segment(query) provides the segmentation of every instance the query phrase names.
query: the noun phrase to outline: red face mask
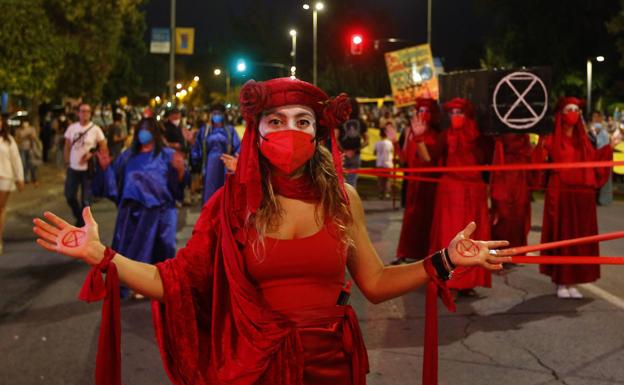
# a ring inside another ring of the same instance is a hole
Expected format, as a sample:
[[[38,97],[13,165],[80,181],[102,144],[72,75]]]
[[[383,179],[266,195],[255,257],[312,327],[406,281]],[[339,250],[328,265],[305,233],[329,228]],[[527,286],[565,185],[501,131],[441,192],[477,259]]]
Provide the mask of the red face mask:
[[[577,111],[568,111],[563,114],[563,119],[564,123],[570,126],[575,126],[578,122],[580,117],[580,113]]]
[[[422,122],[427,123],[429,123],[431,120],[431,113],[428,111],[423,111],[418,114]]]
[[[289,175],[299,168],[312,157],[315,151],[315,144],[312,136],[301,131],[289,130],[284,130],[270,133],[265,136],[260,146],[260,151],[269,161],[275,168]]]
[[[452,115],[451,118],[451,124],[452,128],[456,129],[460,129],[463,128],[465,121],[465,116],[463,115]]]

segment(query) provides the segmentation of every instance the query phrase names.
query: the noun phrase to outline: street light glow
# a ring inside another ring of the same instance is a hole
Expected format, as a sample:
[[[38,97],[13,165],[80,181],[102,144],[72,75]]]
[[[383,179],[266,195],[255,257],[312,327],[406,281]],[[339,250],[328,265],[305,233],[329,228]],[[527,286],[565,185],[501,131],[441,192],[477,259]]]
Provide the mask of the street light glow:
[[[324,3],[320,2],[317,2],[315,5],[316,10],[319,11],[323,10],[324,8]]]
[[[604,56],[597,56],[596,59],[599,62],[604,62],[605,60]]]
[[[191,86],[189,86],[188,89],[189,92],[192,92],[193,91],[193,87]]]
[[[222,72],[221,69],[217,68],[215,70],[214,68],[214,72],[213,70],[215,76],[220,76]]]
[[[161,100],[160,96],[156,96],[155,99],[156,102],[159,103],[161,102]]]
[[[196,76],[192,79],[196,82],[198,82],[200,80],[199,76]]]
[[[303,9],[306,10],[310,9],[310,5],[306,3],[307,4],[303,4]]]
[[[294,36],[293,37],[297,35],[297,31],[295,29],[291,29],[289,32],[290,36]]]
[[[182,88],[182,84],[181,83],[177,83],[176,85],[176,89],[180,90]]]
[[[238,62],[236,68],[238,72],[245,72],[247,68],[246,65],[247,64],[243,61],[241,60],[239,61]]]

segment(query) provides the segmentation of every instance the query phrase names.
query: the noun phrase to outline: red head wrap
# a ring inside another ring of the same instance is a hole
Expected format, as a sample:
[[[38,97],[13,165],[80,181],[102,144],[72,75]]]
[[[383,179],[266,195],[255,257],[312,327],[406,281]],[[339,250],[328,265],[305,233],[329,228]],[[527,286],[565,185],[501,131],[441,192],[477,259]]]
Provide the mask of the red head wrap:
[[[351,111],[351,106],[347,94],[341,94],[335,98],[329,98],[326,93],[314,85],[297,79],[285,78],[278,78],[262,82],[248,81],[241,90],[240,97],[241,111],[246,123],[246,128],[242,143],[239,159],[235,175],[235,182],[237,186],[236,208],[232,208],[242,214],[255,213],[262,200],[262,184],[258,156],[258,126],[262,113],[278,107],[289,105],[302,105],[311,108],[315,113],[317,120],[317,139],[331,138],[333,159],[345,200],[348,200],[343,185],[342,165],[334,133],[334,129],[347,120]]]
[[[474,119],[475,113],[474,106],[469,100],[461,98],[456,97],[447,102],[443,106],[444,110],[448,113],[455,108],[461,109],[464,114],[467,118]]]

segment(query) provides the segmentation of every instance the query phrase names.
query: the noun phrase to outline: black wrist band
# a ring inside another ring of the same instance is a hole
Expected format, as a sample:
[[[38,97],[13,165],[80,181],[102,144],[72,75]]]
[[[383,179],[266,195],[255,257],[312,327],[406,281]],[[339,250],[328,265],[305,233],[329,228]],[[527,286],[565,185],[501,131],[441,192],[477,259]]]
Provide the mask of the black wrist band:
[[[444,250],[440,250],[431,256],[431,262],[436,271],[437,276],[440,280],[445,281],[451,278],[451,272],[444,265]]]

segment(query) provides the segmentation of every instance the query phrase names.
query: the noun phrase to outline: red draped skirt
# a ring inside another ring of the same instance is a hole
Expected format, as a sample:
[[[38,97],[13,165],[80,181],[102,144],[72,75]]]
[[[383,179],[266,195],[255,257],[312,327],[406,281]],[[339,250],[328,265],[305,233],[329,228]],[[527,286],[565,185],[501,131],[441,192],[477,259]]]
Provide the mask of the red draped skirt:
[[[297,331],[303,350],[303,385],[366,385],[366,375],[369,370],[366,350],[354,311],[350,306],[332,306],[325,308],[317,308],[285,313],[296,325]]]

